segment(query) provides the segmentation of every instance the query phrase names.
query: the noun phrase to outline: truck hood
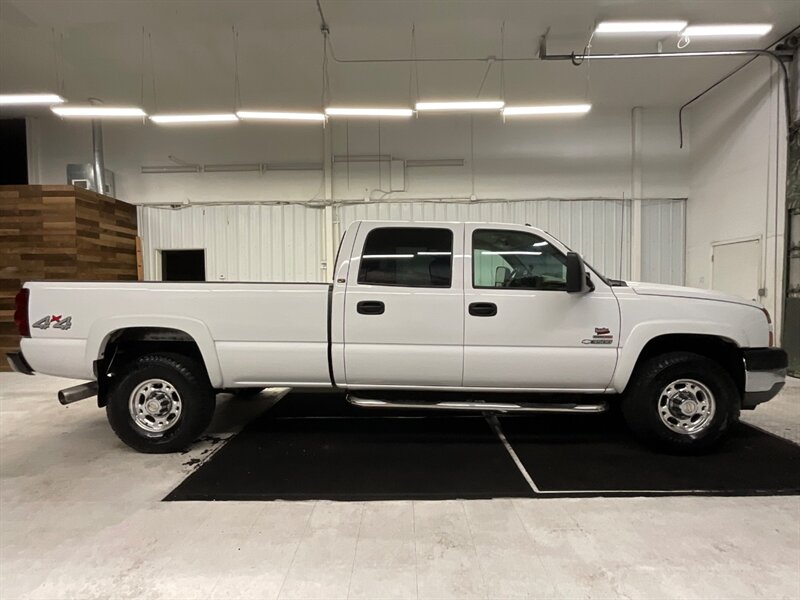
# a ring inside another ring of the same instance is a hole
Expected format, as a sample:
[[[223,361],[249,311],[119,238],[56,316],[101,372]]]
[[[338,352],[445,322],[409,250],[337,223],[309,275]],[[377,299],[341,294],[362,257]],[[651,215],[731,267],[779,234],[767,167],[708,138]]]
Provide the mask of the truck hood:
[[[671,285],[642,282],[626,282],[629,287],[636,293],[640,295],[653,296],[680,297],[734,303],[758,308],[761,306],[756,302],[735,296],[712,290]]]

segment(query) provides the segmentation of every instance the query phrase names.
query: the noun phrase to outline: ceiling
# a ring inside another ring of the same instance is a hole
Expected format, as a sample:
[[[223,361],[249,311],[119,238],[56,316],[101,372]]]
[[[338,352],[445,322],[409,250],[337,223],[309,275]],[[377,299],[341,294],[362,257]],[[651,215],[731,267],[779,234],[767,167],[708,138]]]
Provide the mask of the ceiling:
[[[315,0],[263,1],[0,0],[0,92],[57,91],[73,102],[96,96],[107,103],[143,105],[148,112],[233,110],[235,102],[233,26],[238,30],[238,66],[241,107],[318,110],[321,104],[322,40]],[[800,23],[799,0],[717,1],[667,0],[541,1],[321,0],[337,59],[404,59],[411,54],[411,28],[414,23],[417,57],[452,58],[501,56],[501,26],[505,22],[505,57],[535,58],[540,36],[549,28],[548,49],[552,53],[582,50],[596,21],[607,19],[684,19],[695,23],[770,22],[775,27],[766,39],[693,41],[688,50],[763,47]],[[491,65],[480,97],[499,97],[502,77],[507,104],[583,101],[586,97],[597,107],[676,107],[745,61],[734,57],[644,61],[601,61],[575,68],[569,62],[517,61]],[[331,104],[379,104],[405,106],[416,93],[409,81],[419,80],[419,99],[475,99],[486,70],[486,62],[419,62],[415,74],[408,63],[342,63],[329,59]],[[657,37],[594,37],[592,51],[656,51]],[[664,40],[664,50],[675,50],[675,36]]]

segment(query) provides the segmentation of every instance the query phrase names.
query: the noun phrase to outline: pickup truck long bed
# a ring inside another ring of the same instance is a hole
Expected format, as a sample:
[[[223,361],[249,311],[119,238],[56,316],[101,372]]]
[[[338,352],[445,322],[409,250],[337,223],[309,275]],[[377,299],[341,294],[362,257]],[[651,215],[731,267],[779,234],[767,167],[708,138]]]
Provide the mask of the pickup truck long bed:
[[[212,418],[215,390],[276,386],[337,388],[359,393],[352,400],[363,406],[420,406],[508,411],[593,411],[605,409],[610,401],[620,401],[627,421],[639,438],[676,450],[697,450],[714,444],[740,412],[772,398],[784,384],[786,353],[772,346],[772,326],[767,312],[756,303],[706,290],[607,280],[549,234],[531,227],[504,224],[357,222],[347,229],[339,249],[332,283],[29,282],[18,295],[15,319],[23,336],[20,352],[8,357],[18,370],[93,380],[77,389],[63,390],[64,403],[96,394],[117,434],[132,447],[147,452],[178,451],[198,436]],[[587,401],[552,403],[493,401],[497,393],[581,393]],[[451,402],[452,394],[481,392],[481,401]],[[446,393],[449,401],[430,400],[430,393]],[[406,400],[387,400],[406,393]],[[414,392],[427,391],[426,401]],[[374,397],[363,401],[367,389]]]

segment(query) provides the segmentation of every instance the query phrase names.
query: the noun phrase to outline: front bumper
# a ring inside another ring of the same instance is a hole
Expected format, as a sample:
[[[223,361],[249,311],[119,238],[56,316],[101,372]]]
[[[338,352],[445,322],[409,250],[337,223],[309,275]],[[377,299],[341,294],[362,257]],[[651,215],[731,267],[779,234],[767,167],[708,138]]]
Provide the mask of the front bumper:
[[[758,405],[775,397],[785,384],[785,380],[788,364],[788,357],[786,352],[779,348],[744,348],[743,353],[745,372],[745,388],[742,403],[742,410],[752,410]]]
[[[33,375],[34,371],[25,359],[21,351],[8,353],[6,354],[7,360],[11,368],[16,372],[27,375]]]

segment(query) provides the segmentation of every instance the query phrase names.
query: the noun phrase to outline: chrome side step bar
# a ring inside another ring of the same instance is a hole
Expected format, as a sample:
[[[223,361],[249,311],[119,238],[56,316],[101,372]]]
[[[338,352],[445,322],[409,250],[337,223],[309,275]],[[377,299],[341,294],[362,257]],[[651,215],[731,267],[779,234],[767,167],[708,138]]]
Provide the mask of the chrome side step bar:
[[[603,402],[595,404],[557,403],[513,403],[452,401],[436,402],[391,401],[361,398],[348,393],[347,400],[350,404],[363,408],[375,408],[445,410],[457,410],[501,412],[550,413],[579,413],[584,414],[601,413],[608,410],[608,402]]]

